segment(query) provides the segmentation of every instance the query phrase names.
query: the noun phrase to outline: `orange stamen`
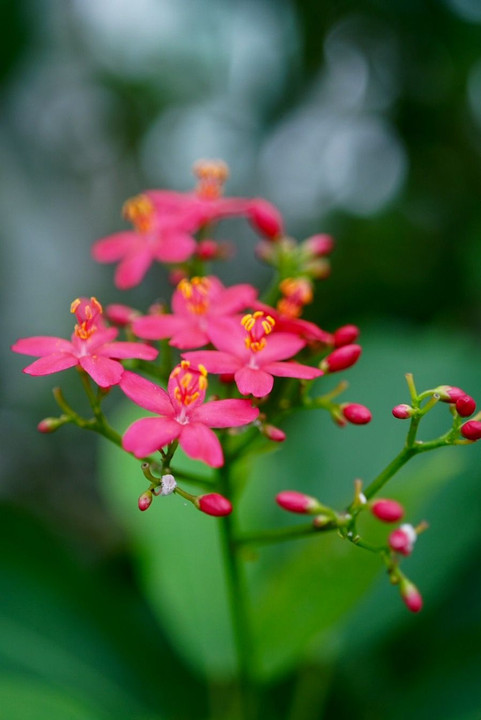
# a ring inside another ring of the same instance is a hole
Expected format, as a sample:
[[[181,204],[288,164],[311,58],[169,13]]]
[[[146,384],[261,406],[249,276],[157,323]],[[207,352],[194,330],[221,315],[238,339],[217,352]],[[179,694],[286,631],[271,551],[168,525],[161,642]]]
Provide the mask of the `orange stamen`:
[[[229,170],[227,164],[220,160],[198,160],[193,167],[193,171],[199,180],[195,191],[198,196],[207,199],[216,199],[223,195],[223,187],[229,175]]]
[[[199,398],[201,393],[205,393],[208,384],[207,379],[207,369],[201,364],[196,368],[192,368],[189,361],[184,360],[171,372],[171,378],[176,378],[177,384],[173,391],[175,399],[182,405],[187,406],[193,403]]]
[[[146,195],[141,194],[127,200],[123,205],[122,212],[123,216],[132,223],[137,231],[141,233],[145,233],[151,230],[154,210],[154,207],[151,201]]]
[[[247,314],[242,318],[241,323],[247,333],[245,340],[246,347],[254,352],[260,352],[266,345],[266,336],[270,334],[274,328],[275,322],[273,318],[262,311],[257,311],[252,314]]]
[[[190,281],[184,278],[179,283],[177,288],[183,295],[187,302],[188,309],[195,314],[205,314],[209,307],[209,293],[211,286],[211,284],[208,278],[200,277],[193,277]]]

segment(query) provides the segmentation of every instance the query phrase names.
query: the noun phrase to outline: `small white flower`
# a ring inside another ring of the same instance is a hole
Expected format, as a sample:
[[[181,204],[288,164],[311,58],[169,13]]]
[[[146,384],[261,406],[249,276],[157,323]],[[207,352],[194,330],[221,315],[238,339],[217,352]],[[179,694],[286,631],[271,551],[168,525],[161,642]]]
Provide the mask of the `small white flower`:
[[[163,496],[172,494],[177,486],[176,480],[172,474],[167,474],[162,476],[161,488],[160,495],[164,495]]]

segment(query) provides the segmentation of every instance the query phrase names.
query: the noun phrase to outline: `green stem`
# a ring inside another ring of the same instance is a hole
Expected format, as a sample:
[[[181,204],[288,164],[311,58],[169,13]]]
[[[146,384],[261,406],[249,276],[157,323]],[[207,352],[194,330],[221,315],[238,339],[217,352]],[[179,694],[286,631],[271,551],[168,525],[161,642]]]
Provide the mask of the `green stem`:
[[[369,485],[364,489],[363,493],[368,500],[374,496],[386,483],[412,456],[416,454],[416,449],[412,447],[405,447]]]
[[[238,663],[239,695],[240,717],[244,720],[254,720],[255,715],[253,678],[252,669],[254,657],[249,615],[246,579],[235,539],[235,519],[231,514],[220,518],[221,543],[223,551],[230,607],[233,625],[233,631]],[[225,497],[232,498],[231,484],[228,470],[225,466],[219,470],[219,489]]]

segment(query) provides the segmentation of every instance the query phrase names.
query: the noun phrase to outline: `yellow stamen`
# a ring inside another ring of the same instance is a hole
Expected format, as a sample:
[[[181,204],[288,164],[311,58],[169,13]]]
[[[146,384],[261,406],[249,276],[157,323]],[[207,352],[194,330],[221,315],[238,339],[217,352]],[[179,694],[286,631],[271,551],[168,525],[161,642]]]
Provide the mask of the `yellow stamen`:
[[[146,195],[141,194],[127,200],[124,204],[122,210],[123,216],[132,223],[137,230],[142,233],[148,232],[152,226],[152,220],[154,211],[154,207],[151,201]]]
[[[224,185],[229,175],[229,170],[227,164],[221,160],[198,160],[193,167],[193,171],[199,180],[196,189],[196,194],[207,199],[216,199],[222,195]]]
[[[275,321],[270,315],[266,315],[263,311],[257,311],[252,314],[247,314],[242,318],[241,323],[247,332],[247,336],[245,340],[246,347],[254,352],[258,352],[266,346],[266,341],[265,337],[271,333],[275,325]]]

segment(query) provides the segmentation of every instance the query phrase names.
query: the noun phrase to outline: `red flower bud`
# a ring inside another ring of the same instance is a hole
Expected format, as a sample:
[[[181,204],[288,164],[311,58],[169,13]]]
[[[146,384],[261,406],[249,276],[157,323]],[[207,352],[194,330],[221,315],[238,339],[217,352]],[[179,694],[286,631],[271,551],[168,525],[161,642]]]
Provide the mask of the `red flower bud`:
[[[422,597],[419,591],[413,583],[403,577],[400,582],[400,589],[401,597],[408,609],[412,612],[418,612],[422,609],[423,603]]]
[[[324,358],[320,364],[320,369],[326,372],[335,372],[346,369],[354,365],[360,356],[362,351],[361,345],[353,344],[349,344],[334,350],[331,354]]]
[[[197,245],[196,254],[200,259],[205,260],[210,260],[216,258],[218,255],[219,249],[219,245],[215,240],[207,238],[208,239],[201,240]]]
[[[64,423],[58,418],[48,417],[40,421],[37,426],[37,430],[42,433],[51,433],[57,430]]]
[[[334,247],[334,240],[330,235],[324,234],[317,234],[306,239],[303,244],[304,248],[313,256],[322,256],[330,254]]]
[[[389,536],[388,543],[391,549],[396,552],[406,556],[410,555],[417,539],[417,535],[412,525],[406,524],[393,531]]]
[[[284,234],[284,232],[282,216],[277,208],[266,200],[262,198],[257,198],[250,201],[247,207],[247,216],[254,228],[271,240],[275,240]]]
[[[213,516],[224,516],[229,515],[232,511],[232,505],[228,499],[218,493],[209,493],[209,494],[198,496],[195,503],[198,509],[207,514]]]
[[[466,439],[474,441],[481,439],[481,422],[473,420],[464,423],[461,427],[461,433]]]
[[[152,493],[149,489],[141,495],[138,500],[138,506],[141,511],[143,511],[147,510],[150,506],[152,502],[153,497]]]
[[[465,396],[466,394],[463,390],[454,386],[444,385],[436,388],[435,391],[439,396],[441,401],[449,403],[454,403],[461,397]]]
[[[284,431],[270,424],[267,424],[262,427],[262,433],[269,439],[275,442],[282,442],[286,440],[286,435]]]
[[[350,324],[341,327],[333,333],[334,346],[337,348],[354,343],[358,338],[360,334],[360,330],[357,326]]]
[[[413,413],[413,408],[406,404],[401,404],[394,407],[392,411],[393,416],[399,419],[407,419],[411,417]]]
[[[321,508],[319,502],[314,498],[297,491],[283,491],[276,496],[276,501],[279,506],[290,512],[302,514],[316,513],[320,511]]]
[[[370,506],[371,513],[380,520],[389,523],[399,521],[403,516],[404,510],[401,504],[396,501],[389,499],[379,499],[372,503]]]
[[[140,316],[140,313],[136,310],[124,304],[112,304],[106,307],[105,314],[108,320],[115,325],[125,326],[132,322],[136,318]]]
[[[456,402],[456,409],[458,413],[461,417],[468,417],[473,414],[476,409],[476,404],[474,400],[471,396],[465,395],[458,398]]]
[[[360,404],[354,403],[350,403],[340,407],[344,416],[350,423],[359,425],[366,424],[370,422],[372,418],[372,414],[368,408]]]

